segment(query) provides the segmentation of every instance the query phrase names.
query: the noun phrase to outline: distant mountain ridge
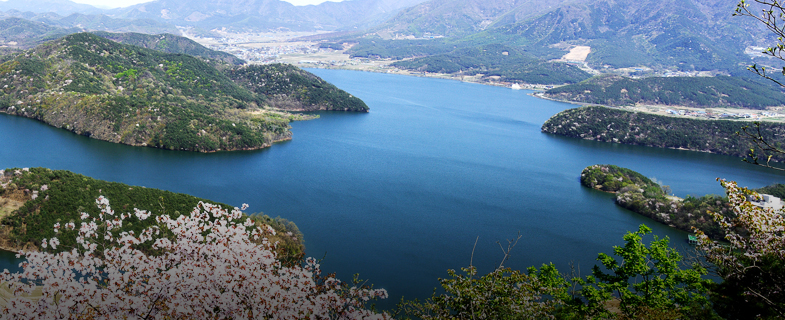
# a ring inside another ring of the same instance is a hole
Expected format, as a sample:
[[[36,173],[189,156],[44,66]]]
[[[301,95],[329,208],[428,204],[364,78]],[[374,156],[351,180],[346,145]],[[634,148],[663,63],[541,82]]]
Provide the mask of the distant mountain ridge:
[[[2,13],[0,13],[0,46],[22,49],[30,48],[47,41],[57,39],[67,35],[92,30],[106,38],[111,38],[117,42],[129,41],[133,44],[148,48],[152,45],[161,45],[168,40],[196,51],[191,52],[185,48],[174,50],[169,50],[163,47],[159,48],[150,48],[171,53],[175,52],[196,55],[203,55],[202,46],[193,41],[169,33],[179,34],[179,30],[175,26],[170,26],[151,20],[132,20],[116,19],[103,15],[89,15],[73,14],[67,17],[51,14],[33,15],[33,20],[17,17],[2,18]],[[242,64],[231,60],[240,60],[231,55],[210,50],[214,56],[204,56],[210,58],[222,60],[232,64]],[[144,33],[162,33],[160,37],[149,36]],[[138,37],[130,37],[128,33],[135,33]],[[112,33],[106,32],[108,30],[114,31]],[[142,43],[143,40],[151,43]],[[146,37],[139,37],[144,34]]]
[[[431,0],[403,10],[393,18],[375,29],[406,35],[421,35],[425,33],[437,34],[445,36],[459,36],[473,33],[511,23],[528,20],[541,15],[566,3],[578,2],[581,0],[553,0],[545,4],[541,1],[535,0]]]
[[[60,31],[68,34],[85,31],[133,32],[153,34],[164,33],[181,34],[178,28],[174,25],[149,19],[126,19],[110,17],[104,14],[88,14],[74,13],[64,16],[54,13],[46,13],[22,12],[14,10],[10,10],[4,12],[0,11],[0,19],[22,19],[31,22],[44,24],[50,27],[69,29]],[[18,20],[10,20],[20,23],[12,34],[24,32],[30,35],[31,39],[21,39],[26,43],[34,43],[37,38],[45,35],[49,31],[42,33],[37,33],[32,31],[42,31],[38,28],[27,22]],[[7,37],[10,35],[1,35]]]
[[[22,12],[45,13],[55,13],[62,16],[66,16],[74,13],[87,14],[99,14],[103,12],[103,10],[90,5],[78,3],[67,0],[8,0],[6,1],[0,1],[0,11],[16,10]]]
[[[270,29],[285,28],[298,31],[329,30],[343,30],[368,27],[382,22],[395,15],[400,9],[423,2],[425,0],[357,0],[338,2],[325,2],[319,5],[295,6],[287,2],[276,0],[159,0],[109,11],[112,16],[137,19],[149,19],[186,26],[194,26],[209,30],[215,28],[225,28],[236,31],[264,31]]]
[[[0,20],[0,45],[9,46],[15,48],[22,48],[34,46],[44,41],[55,39],[64,36],[68,34],[82,31],[81,29],[75,28],[64,28],[48,25],[44,23],[32,21],[20,18],[9,18]]]
[[[474,48],[491,44],[500,44],[517,47],[546,60],[559,59],[575,46],[591,47],[585,62],[594,69],[613,68],[649,67],[659,70],[690,71],[715,71],[728,74],[746,73],[744,66],[752,64],[753,59],[745,54],[745,48],[766,44],[768,33],[748,19],[732,16],[735,3],[722,0],[696,1],[656,0],[602,0],[598,1],[578,0],[557,0],[546,3],[534,0],[432,0],[403,10],[394,18],[369,30],[350,51],[352,55],[373,57],[420,58],[437,54],[444,54],[459,48]],[[406,56],[400,39],[422,38],[417,45],[419,49]]]

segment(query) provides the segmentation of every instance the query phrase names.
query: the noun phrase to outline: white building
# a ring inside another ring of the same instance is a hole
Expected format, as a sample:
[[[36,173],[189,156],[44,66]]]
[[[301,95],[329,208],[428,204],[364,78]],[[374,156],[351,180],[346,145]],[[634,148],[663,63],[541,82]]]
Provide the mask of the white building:
[[[775,210],[779,210],[783,208],[783,204],[780,198],[771,195],[765,194],[759,194],[763,198],[760,200],[755,200],[750,196],[748,196],[748,200],[754,205],[764,208],[771,208]]]

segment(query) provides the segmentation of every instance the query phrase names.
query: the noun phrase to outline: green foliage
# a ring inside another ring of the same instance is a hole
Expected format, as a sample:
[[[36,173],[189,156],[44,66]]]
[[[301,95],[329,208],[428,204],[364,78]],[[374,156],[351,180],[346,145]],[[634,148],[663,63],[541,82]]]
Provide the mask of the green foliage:
[[[553,264],[545,264],[538,270],[532,266],[527,273],[507,268],[500,268],[481,277],[476,277],[477,271],[475,267],[461,268],[465,275],[459,274],[454,270],[448,270],[449,279],[439,279],[445,293],[437,295],[435,292],[432,297],[424,302],[414,301],[405,301],[399,307],[404,319],[411,317],[418,319],[537,319],[548,318],[563,301],[552,298],[566,295],[567,282],[558,272]]]
[[[138,71],[135,69],[128,69],[128,70],[121,72],[116,75],[116,78],[121,79],[125,77],[127,77],[132,81],[134,81],[136,78]]]
[[[166,214],[175,217],[191,211],[199,201],[210,202],[210,201],[183,194],[98,180],[68,171],[42,168],[31,168],[29,173],[13,176],[11,181],[17,186],[17,190],[2,190],[3,194],[9,194],[20,190],[39,191],[45,184],[47,190],[41,191],[36,199],[27,201],[19,210],[2,220],[2,224],[13,227],[12,240],[22,244],[31,242],[38,246],[41,240],[55,236],[52,226],[56,223],[64,224],[72,221],[79,225],[81,211],[96,217],[100,211],[95,204],[95,199],[102,195],[110,199],[113,207],[118,214],[132,212],[133,208],[149,211],[155,215]],[[140,232],[156,220],[152,219],[141,222],[133,216],[124,226],[124,231]],[[64,246],[59,249],[64,250],[76,245],[74,236],[59,236]],[[17,169],[8,169],[5,174],[10,174]],[[222,207],[231,208],[231,206],[219,203]],[[78,228],[74,231],[60,231],[63,232],[77,232]]]
[[[663,193],[659,185],[650,179],[635,171],[613,165],[594,165],[585,168],[581,174],[581,182],[584,186],[608,192],[617,192],[626,186],[634,185],[641,189],[647,189],[654,187],[652,192],[654,197],[663,196]]]
[[[395,62],[391,65],[405,69],[429,72],[454,74],[460,72],[467,75],[483,74],[487,76],[498,76],[505,81],[520,81],[528,83],[547,84],[575,83],[587,79],[591,75],[575,67],[567,64],[548,62],[539,59],[514,47],[496,44],[482,46],[457,49],[449,53],[436,55],[404,61]]]
[[[688,196],[684,199],[667,197],[668,186],[661,185],[632,170],[612,165],[593,165],[584,169],[581,174],[581,184],[588,187],[608,192],[616,193],[615,204],[656,221],[691,233],[696,228],[702,231],[714,239],[722,239],[725,234],[708,212],[713,212],[728,216],[732,215],[732,211],[728,204],[728,198],[716,195],[706,195],[702,197]]]
[[[785,306],[785,293],[781,292],[782,285],[785,281],[785,261],[771,255],[765,256],[758,262],[752,262],[741,254],[736,254],[737,258],[744,262],[749,267],[742,277],[732,276],[723,276],[723,282],[718,284],[713,290],[711,297],[718,315],[726,319],[742,319],[754,314],[758,319],[781,319]],[[750,293],[751,289],[757,293],[766,294],[768,301],[763,301],[760,297]],[[728,270],[721,270],[722,274]]]
[[[543,124],[541,131],[571,137],[592,140],[664,148],[677,148],[743,157],[747,156],[754,143],[736,133],[743,127],[752,123],[747,122],[723,120],[707,120],[673,117],[601,107],[592,106],[565,110],[553,116]],[[785,146],[785,124],[762,122],[762,135],[774,146]],[[785,161],[785,156],[776,153],[772,159],[776,161]]]
[[[371,39],[358,39],[356,44],[346,51],[351,57],[374,58],[390,58],[396,60],[407,58],[428,56],[447,53],[455,49],[454,45],[441,39],[424,41],[420,40],[393,40]]]
[[[369,108],[363,101],[308,72],[293,66],[285,64],[269,64],[267,65],[253,65],[235,68],[227,71],[228,76],[257,94],[266,96],[273,106],[282,109],[311,110],[333,110],[367,112]]]
[[[772,185],[757,189],[753,190],[761,194],[767,194],[772,195],[781,199],[785,199],[785,184],[783,184],[778,183]]]
[[[269,225],[276,231],[276,235],[269,235],[268,239],[270,243],[277,243],[275,249],[278,254],[277,259],[288,265],[301,265],[305,256],[304,236],[295,223],[286,219],[279,217],[273,218],[262,213],[255,213],[248,216],[258,225]]]
[[[655,77],[639,79],[602,75],[579,83],[548,90],[545,95],[552,98],[578,102],[617,106],[640,104],[678,105],[694,107],[735,107],[757,109],[763,109],[769,106],[779,106],[785,104],[785,97],[779,89],[767,84],[763,84],[735,77],[720,76],[714,77]]]
[[[196,42],[187,38],[173,35],[168,33],[164,34],[122,33],[114,33],[98,31],[92,33],[107,39],[126,44],[154,50],[166,53],[179,54],[184,54],[192,56],[222,61],[229,64],[238,65],[245,64],[245,61],[234,56],[228,53],[212,50],[203,46]]]
[[[219,98],[237,99],[240,105],[260,102],[259,98],[243,88],[235,84],[211,64],[191,56],[180,54],[168,54],[152,50],[122,44],[87,33],[81,33],[64,37],[61,43],[64,53],[70,58],[80,62],[94,73],[107,69],[111,72],[123,72],[129,69],[135,69],[143,73],[147,73],[164,87],[172,87],[182,95],[190,97]]]
[[[582,278],[574,273],[569,279],[560,273],[553,264],[543,264],[539,270],[531,266],[524,272],[501,267],[479,278],[475,267],[462,268],[463,274],[448,269],[449,279],[439,279],[443,292],[437,294],[436,289],[430,298],[423,302],[402,300],[398,307],[397,318],[406,319],[544,319],[548,318],[577,319],[716,319],[708,294],[714,282],[703,278],[708,271],[697,264],[682,270],[682,256],[674,249],[669,247],[669,239],[656,237],[647,245],[643,243],[643,236],[652,232],[646,225],[640,225],[638,231],[628,233],[624,236],[625,246],[615,246],[613,255],[600,253],[597,260],[602,264],[593,266],[591,275]]]
[[[63,28],[25,19],[13,17],[11,17],[0,20],[0,40],[5,44],[12,42],[16,42],[18,47],[23,48],[28,48],[46,41],[59,38],[71,33],[79,32],[81,29],[73,28]]]
[[[221,62],[179,54],[170,54],[114,42],[89,33],[71,35],[17,55],[0,64],[0,111],[32,118],[94,138],[134,145],[151,146],[168,149],[209,152],[223,150],[246,150],[266,147],[277,141],[289,139],[289,117],[276,114],[243,112],[243,108],[259,110],[273,103],[286,105],[295,104],[312,109],[368,111],[368,107],[360,100],[311,74],[291,66],[276,65],[233,69]],[[132,34],[116,36],[126,40],[155,40],[159,44],[179,43],[177,38],[162,36],[153,38]],[[274,100],[269,102],[265,95],[270,95]]]
[[[671,199],[663,197],[653,197],[645,192],[639,192],[641,189],[627,189],[616,195],[616,203],[620,206],[639,214],[650,218],[656,221],[687,232],[692,232],[694,228],[704,232],[713,239],[722,239],[725,234],[720,227],[711,217],[709,212],[713,212],[728,216],[732,215],[732,211],[729,207],[727,198],[716,195],[707,195],[700,197],[688,196],[683,199]]]
[[[321,42],[323,43],[319,43],[319,48],[322,49],[330,49],[339,51],[344,50],[344,47],[342,43],[328,42]]]
[[[701,251],[706,260],[714,265],[714,270],[723,280],[712,297],[717,304],[724,304],[716,308],[721,315],[730,318],[745,318],[744,314],[753,314],[761,318],[782,319],[785,315],[785,293],[782,288],[785,284],[785,246],[785,220],[782,210],[761,207],[749,201],[751,196],[757,197],[760,195],[749,189],[738,186],[736,182],[718,179],[726,192],[734,215],[730,216],[714,214],[712,218],[720,224],[726,234],[727,245],[721,245],[713,241],[700,231],[696,232]]]
[[[637,232],[628,232],[624,237],[624,247],[614,247],[614,255],[622,261],[604,253],[599,253],[598,259],[603,266],[593,266],[592,275],[576,280],[581,287],[580,294],[586,302],[574,305],[580,312],[592,317],[609,317],[613,315],[607,310],[607,302],[615,298],[619,300],[621,312],[625,317],[636,318],[644,317],[649,310],[676,310],[686,317],[699,315],[705,310],[711,310],[707,294],[712,281],[701,279],[708,272],[697,264],[688,269],[681,269],[679,265],[682,258],[676,250],[668,246],[669,238],[659,239],[656,235],[648,247],[642,241],[643,236],[651,232],[650,228],[642,224]]]
[[[79,229],[80,215],[83,211],[93,217],[98,216],[100,211],[95,204],[96,198],[102,195],[109,199],[116,214],[132,213],[135,208],[152,212],[153,218],[141,221],[133,215],[125,221],[121,231],[133,231],[137,234],[155,222],[154,216],[166,214],[173,218],[191,212],[198,202],[207,202],[219,205],[226,209],[232,206],[178,193],[99,180],[68,171],[43,168],[30,168],[28,173],[15,168],[5,170],[5,176],[13,187],[0,188],[0,197],[14,197],[23,194],[31,195],[35,190],[38,194],[34,200],[29,197],[22,207],[0,221],[3,226],[11,227],[10,240],[20,246],[29,243],[40,246],[41,240],[52,238],[55,234],[53,227],[56,223],[63,225],[72,221],[77,227],[74,231],[62,229],[57,235],[62,244],[56,251],[69,250],[76,245],[75,236]],[[300,242],[295,242],[286,233],[291,232],[297,238],[302,239],[302,235],[294,223],[278,218],[274,219],[255,217],[257,222],[270,224],[278,233],[285,235],[280,239],[290,238],[279,250],[287,257],[301,257],[304,248]],[[21,175],[13,174],[16,170],[20,170]]]

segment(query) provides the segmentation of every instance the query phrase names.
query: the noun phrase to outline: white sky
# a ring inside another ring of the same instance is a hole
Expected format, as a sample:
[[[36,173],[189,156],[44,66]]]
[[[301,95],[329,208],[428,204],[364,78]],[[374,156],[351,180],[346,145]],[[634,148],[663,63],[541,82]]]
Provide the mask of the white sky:
[[[106,8],[125,7],[136,4],[141,3],[153,1],[154,0],[70,0],[74,2],[89,4],[98,7]],[[344,0],[282,0],[291,3],[295,5],[301,5],[318,4],[327,1],[340,2]]]

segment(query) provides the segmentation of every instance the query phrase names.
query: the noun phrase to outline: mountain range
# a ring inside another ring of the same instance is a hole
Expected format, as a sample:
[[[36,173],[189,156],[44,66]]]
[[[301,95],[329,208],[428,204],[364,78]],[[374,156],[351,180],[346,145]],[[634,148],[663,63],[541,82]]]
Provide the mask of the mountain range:
[[[342,30],[372,26],[393,17],[401,9],[421,2],[424,0],[358,0],[338,2],[325,2],[318,5],[296,6],[284,1],[276,0],[158,0],[125,8],[112,10],[108,13],[120,18],[149,19],[184,26],[193,26],[205,29],[226,28],[235,31],[255,31],[284,28],[299,31],[324,30]]]
[[[448,54],[462,48],[475,48],[491,44],[501,44],[516,47],[546,60],[562,58],[568,50],[577,46],[589,46],[590,52],[585,60],[594,69],[646,67],[675,71],[705,71],[712,70],[727,74],[747,73],[743,66],[752,64],[752,58],[744,53],[752,46],[763,46],[772,39],[753,20],[732,16],[736,3],[718,0],[701,1],[607,0],[594,1],[578,0],[558,0],[545,3],[532,0],[489,1],[471,0],[432,0],[401,11],[397,16],[382,24],[372,28],[356,40],[358,44],[349,50],[354,56],[374,56],[401,59]],[[403,43],[402,39],[433,39],[416,43]]]
[[[768,43],[767,32],[749,19],[733,17],[735,3],[719,0],[698,1],[612,0],[556,0],[545,3],[533,0],[355,0],[298,6],[279,0],[158,0],[129,7],[96,12],[66,0],[8,0],[1,8],[13,8],[4,14],[17,16],[70,30],[41,30],[44,39],[76,29],[152,33],[179,33],[175,26],[192,27],[199,32],[219,29],[237,32],[261,32],[273,30],[316,31],[340,31],[330,41],[355,44],[347,52],[356,57],[379,57],[397,60],[431,58],[398,64],[400,68],[423,71],[449,69],[468,70],[483,73],[502,62],[464,55],[473,52],[481,52],[487,45],[503,45],[544,61],[559,59],[576,46],[590,47],[585,65],[596,70],[647,67],[662,73],[669,71],[689,72],[704,71],[730,75],[748,75],[744,67],[756,61],[744,52]],[[51,8],[54,13],[42,13],[42,8]],[[35,9],[38,13],[12,10]],[[756,62],[771,64],[771,60],[763,59]]]
[[[436,34],[446,36],[456,36],[465,35],[517,22],[526,21],[558,8],[567,3],[581,2],[577,0],[556,0],[547,2],[531,0],[432,0],[402,10],[393,18],[381,25],[376,27],[375,30],[383,30],[393,34],[412,35],[420,35],[424,33]]]
[[[0,2],[0,11],[10,11],[9,15],[23,17],[29,19],[36,15],[52,13],[62,16],[68,16],[73,14],[88,15],[106,15],[113,18],[128,19],[147,19],[170,25],[198,27],[207,30],[224,27],[234,31],[264,31],[283,28],[298,31],[327,30],[349,30],[369,27],[383,22],[397,14],[399,10],[422,2],[425,0],[355,0],[339,2],[325,2],[318,5],[296,6],[282,0],[159,0],[121,8],[105,10],[66,0],[9,0]]]
[[[21,12],[44,13],[55,13],[59,15],[66,16],[74,13],[87,14],[99,14],[103,12],[103,10],[87,4],[82,4],[67,0],[9,0],[5,1],[0,1],[0,11],[7,11],[12,10]]]

